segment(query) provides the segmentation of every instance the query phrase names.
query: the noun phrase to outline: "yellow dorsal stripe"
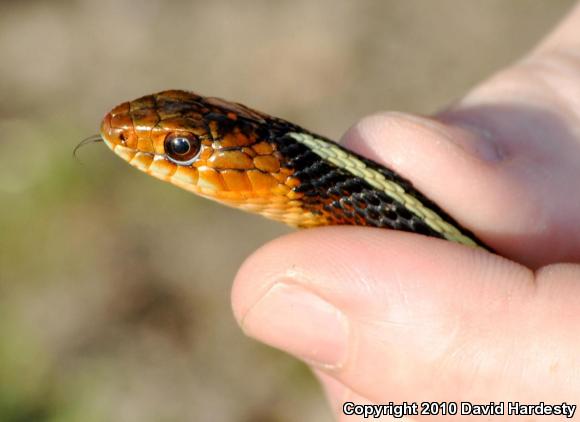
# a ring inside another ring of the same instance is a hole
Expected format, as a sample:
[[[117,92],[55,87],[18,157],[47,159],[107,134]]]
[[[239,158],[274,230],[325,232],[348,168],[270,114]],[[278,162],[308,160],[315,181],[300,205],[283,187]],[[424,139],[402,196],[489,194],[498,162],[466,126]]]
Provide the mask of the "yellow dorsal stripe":
[[[470,246],[478,246],[472,239],[464,235],[453,225],[447,222],[438,214],[424,205],[416,198],[406,192],[404,188],[395,182],[386,179],[384,175],[368,166],[356,157],[346,152],[334,144],[305,133],[290,133],[289,135],[298,142],[306,146],[320,157],[338,167],[364,180],[373,187],[382,191],[387,195],[401,204],[412,213],[417,216],[431,228],[442,235],[445,239]]]

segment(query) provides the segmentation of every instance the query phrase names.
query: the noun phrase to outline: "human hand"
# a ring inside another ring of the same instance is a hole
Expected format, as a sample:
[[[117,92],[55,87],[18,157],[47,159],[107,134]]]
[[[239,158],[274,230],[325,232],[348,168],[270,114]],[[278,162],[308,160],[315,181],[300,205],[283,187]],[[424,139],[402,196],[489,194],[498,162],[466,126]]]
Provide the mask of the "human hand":
[[[444,401],[479,403],[517,401],[524,403],[580,403],[580,265],[556,262],[580,262],[580,53],[580,6],[576,8],[561,26],[525,59],[493,77],[433,119],[387,112],[367,117],[349,130],[342,141],[346,146],[399,172],[490,246],[509,259],[432,238],[405,233],[357,227],[336,227],[306,230],[275,240],[250,256],[237,275],[232,296],[235,315],[246,334],[294,355],[310,364],[322,382],[339,419],[351,420],[342,414],[343,402],[370,403]]]

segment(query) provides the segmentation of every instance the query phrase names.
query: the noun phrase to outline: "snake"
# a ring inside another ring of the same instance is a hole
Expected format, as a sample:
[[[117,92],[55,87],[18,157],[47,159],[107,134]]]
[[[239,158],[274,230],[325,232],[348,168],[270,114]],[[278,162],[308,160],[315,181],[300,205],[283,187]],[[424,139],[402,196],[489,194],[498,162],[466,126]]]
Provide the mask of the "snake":
[[[182,90],[168,90],[121,103],[104,116],[100,128],[100,134],[88,141],[102,141],[118,156],[134,167],[154,177],[199,195],[232,207],[259,214],[295,227],[306,228],[331,225],[353,225],[399,230],[442,239],[475,248],[492,250],[433,201],[416,189],[411,182],[391,169],[347,149],[333,141],[280,118],[274,117],[241,104]]]

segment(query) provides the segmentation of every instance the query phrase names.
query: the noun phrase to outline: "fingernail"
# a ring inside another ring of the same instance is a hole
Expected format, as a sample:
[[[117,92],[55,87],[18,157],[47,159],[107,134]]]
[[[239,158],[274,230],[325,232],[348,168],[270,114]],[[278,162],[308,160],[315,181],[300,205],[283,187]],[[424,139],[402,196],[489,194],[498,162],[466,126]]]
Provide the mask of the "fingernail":
[[[278,348],[309,362],[328,367],[338,367],[346,360],[348,337],[348,321],[344,314],[338,309],[317,295],[297,285],[285,283],[277,283],[248,311],[242,321],[242,327],[248,335],[274,347]]]

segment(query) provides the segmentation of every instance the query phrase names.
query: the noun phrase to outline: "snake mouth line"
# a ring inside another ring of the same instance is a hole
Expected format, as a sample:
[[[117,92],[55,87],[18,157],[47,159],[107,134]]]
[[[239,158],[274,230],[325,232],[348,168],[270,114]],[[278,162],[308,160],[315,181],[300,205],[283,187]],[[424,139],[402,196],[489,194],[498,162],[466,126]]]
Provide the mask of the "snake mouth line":
[[[151,169],[151,163],[163,161],[175,168],[179,167],[168,161],[164,155],[148,152],[136,150],[120,144],[113,144],[104,139],[105,144],[118,156],[129,163],[131,165],[156,176],[160,172]]]
[[[218,189],[202,177],[200,177],[198,169],[191,166],[180,166],[173,163],[162,154],[158,154],[136,150],[119,144],[113,144],[103,137],[104,143],[118,156],[132,166],[154,177],[163,181],[169,182],[184,189],[206,197],[215,198],[219,196],[228,197],[226,193],[220,194]]]

